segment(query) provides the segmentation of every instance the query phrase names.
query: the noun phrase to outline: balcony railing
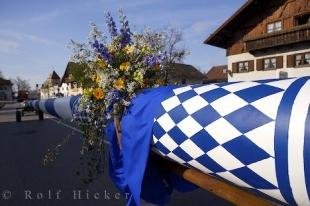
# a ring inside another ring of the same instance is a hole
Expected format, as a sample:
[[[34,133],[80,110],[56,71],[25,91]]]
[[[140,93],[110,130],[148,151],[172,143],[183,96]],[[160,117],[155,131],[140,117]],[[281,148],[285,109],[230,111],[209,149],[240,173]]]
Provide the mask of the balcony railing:
[[[308,24],[306,25],[299,26],[289,30],[285,30],[278,32],[263,35],[259,37],[255,38],[251,38],[245,39],[246,46],[246,50],[250,52],[253,51],[269,48],[297,43],[308,41],[310,40],[310,25]]]

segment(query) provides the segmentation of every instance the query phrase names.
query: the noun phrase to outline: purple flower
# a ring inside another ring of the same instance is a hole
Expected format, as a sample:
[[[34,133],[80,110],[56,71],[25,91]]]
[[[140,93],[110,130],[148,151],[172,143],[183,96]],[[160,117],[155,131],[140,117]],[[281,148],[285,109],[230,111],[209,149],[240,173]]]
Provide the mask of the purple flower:
[[[106,17],[106,21],[110,34],[112,38],[116,37],[118,34],[117,35],[117,30],[116,25],[113,18],[109,12],[107,12]]]
[[[128,20],[127,21],[126,17],[122,11],[120,9],[119,14],[120,22],[121,26],[120,30],[121,42],[122,47],[123,47],[131,43],[131,37],[132,33],[131,33]]]
[[[144,61],[148,67],[153,67],[161,63],[161,55],[149,55],[151,56],[147,56]]]
[[[113,91],[108,92],[105,98],[108,103],[107,102],[108,106],[106,110],[107,115],[108,114],[113,112],[113,105],[118,102],[122,100],[123,96],[120,91],[116,90],[111,90]]]
[[[115,103],[115,102],[120,100],[122,96],[120,92],[119,91],[114,89],[114,90],[111,91],[107,93],[106,98],[107,101]]]
[[[98,42],[98,40],[95,40],[93,44],[92,45],[92,46],[95,50],[98,54],[99,53],[102,58],[109,62],[112,60],[112,56],[109,52],[107,47],[103,44]]]

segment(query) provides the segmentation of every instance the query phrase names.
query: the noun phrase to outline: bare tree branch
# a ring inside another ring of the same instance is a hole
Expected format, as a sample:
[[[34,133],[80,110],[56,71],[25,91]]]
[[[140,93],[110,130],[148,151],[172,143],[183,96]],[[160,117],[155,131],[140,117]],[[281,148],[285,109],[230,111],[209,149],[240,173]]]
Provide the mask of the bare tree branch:
[[[26,80],[24,80],[19,77],[17,77],[17,78],[13,80],[14,84],[17,86],[17,90],[20,91],[29,91],[31,87],[30,86],[29,82]]]
[[[181,62],[184,58],[189,52],[184,48],[179,48],[178,45],[183,39],[183,35],[182,31],[172,27],[167,27],[164,32],[165,36],[164,45],[165,43],[165,51],[166,51],[168,55],[168,59],[166,64],[165,75],[165,81],[167,84],[169,80],[168,78],[169,74],[174,68],[174,63],[179,62]]]

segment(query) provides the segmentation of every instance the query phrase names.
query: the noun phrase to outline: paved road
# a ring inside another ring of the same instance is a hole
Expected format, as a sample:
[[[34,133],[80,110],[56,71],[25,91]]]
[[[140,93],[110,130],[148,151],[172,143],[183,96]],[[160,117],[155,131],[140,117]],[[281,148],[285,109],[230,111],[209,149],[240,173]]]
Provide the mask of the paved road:
[[[11,105],[4,110],[0,110],[0,206],[68,206],[72,205],[77,206],[92,205],[90,206],[115,205],[125,205],[125,199],[119,198],[117,190],[109,179],[107,171],[96,181],[84,190],[80,191],[81,196],[79,197],[80,182],[78,176],[74,175],[79,164],[79,152],[81,144],[81,136],[78,132],[73,136],[60,154],[55,162],[47,167],[42,165],[42,158],[47,149],[56,144],[62,141],[64,137],[73,131],[61,125],[49,118],[39,122],[37,116],[27,116],[23,118],[24,121],[20,123],[15,123],[15,114],[14,106]],[[202,190],[196,190],[195,192],[187,193],[174,193],[170,205],[176,206],[189,205],[221,205],[226,206],[228,203]],[[95,199],[94,194],[97,198],[99,194],[99,200]],[[90,197],[87,199],[87,192]]]

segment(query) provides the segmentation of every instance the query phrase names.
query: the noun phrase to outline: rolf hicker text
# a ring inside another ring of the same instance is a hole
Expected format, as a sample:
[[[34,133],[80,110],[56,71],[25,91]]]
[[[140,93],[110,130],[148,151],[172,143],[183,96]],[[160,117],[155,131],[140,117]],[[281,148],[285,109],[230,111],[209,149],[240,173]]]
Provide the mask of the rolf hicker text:
[[[72,190],[71,195],[73,200],[92,200],[90,199],[97,200],[118,200],[122,198],[127,199],[129,198],[129,193],[125,193],[124,195],[119,194],[121,193],[116,192],[113,193],[106,190],[104,190],[100,192],[91,192],[88,190]],[[50,200],[61,200],[64,195],[63,191],[59,189],[60,190],[52,190],[50,189],[44,192],[37,192],[29,190],[25,190],[24,193],[24,198],[27,200],[43,200],[41,199]]]

